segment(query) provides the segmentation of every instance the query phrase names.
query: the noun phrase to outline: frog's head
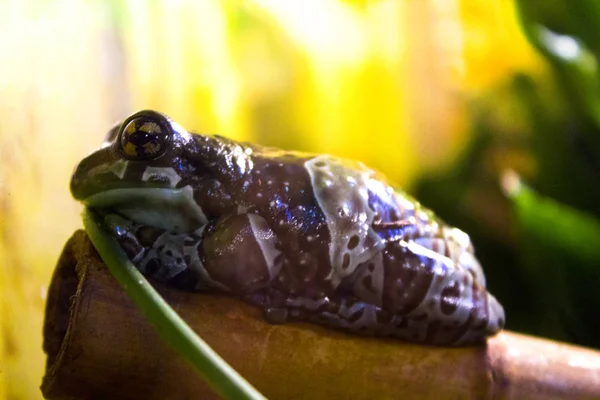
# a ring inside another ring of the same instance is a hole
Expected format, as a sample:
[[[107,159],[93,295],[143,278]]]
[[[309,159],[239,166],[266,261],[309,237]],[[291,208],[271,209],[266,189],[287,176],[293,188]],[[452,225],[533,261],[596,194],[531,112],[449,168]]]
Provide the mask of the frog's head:
[[[82,160],[76,168],[71,181],[71,191],[73,196],[85,205],[90,207],[110,210],[140,224],[158,227],[177,232],[192,231],[206,224],[206,218],[201,208],[194,199],[194,192],[189,184],[190,177],[198,175],[197,166],[186,156],[198,145],[191,134],[166,116],[155,111],[142,111],[132,115],[109,131],[104,143],[100,148]]]

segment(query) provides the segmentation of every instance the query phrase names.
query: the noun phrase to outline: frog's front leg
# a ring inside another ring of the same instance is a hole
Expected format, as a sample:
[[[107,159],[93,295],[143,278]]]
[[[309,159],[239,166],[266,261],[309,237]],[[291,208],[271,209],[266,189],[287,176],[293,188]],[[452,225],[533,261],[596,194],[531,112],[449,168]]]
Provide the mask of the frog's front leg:
[[[209,225],[204,232],[199,252],[202,263],[210,279],[218,283],[231,292],[241,295],[251,294],[266,287],[279,272],[282,264],[282,255],[278,247],[277,237],[269,227],[265,219],[257,214],[225,215]]]
[[[242,295],[248,294],[265,287],[278,272],[281,267],[281,259],[280,252],[277,248],[277,238],[262,217],[254,214],[231,215],[223,216],[195,232],[189,233],[175,233],[154,227],[140,225],[114,214],[110,214],[105,217],[106,223],[130,259],[143,274],[183,289],[196,290],[215,288]]]
[[[201,241],[202,229],[192,233],[176,234],[163,229],[135,223],[116,214],[109,214],[104,217],[106,225],[135,266],[145,275],[157,280],[182,289],[191,290],[200,289],[216,285],[210,282],[198,256],[198,249]]]

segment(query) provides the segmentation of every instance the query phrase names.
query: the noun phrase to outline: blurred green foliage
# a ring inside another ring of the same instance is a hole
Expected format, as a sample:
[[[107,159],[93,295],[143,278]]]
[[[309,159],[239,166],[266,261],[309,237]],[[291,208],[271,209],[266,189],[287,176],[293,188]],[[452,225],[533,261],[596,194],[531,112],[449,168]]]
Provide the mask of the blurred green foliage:
[[[469,232],[487,275],[490,291],[496,295],[507,309],[507,328],[600,348],[600,320],[597,315],[600,308],[600,142],[600,78],[598,74],[600,51],[600,2],[589,0],[566,2],[555,0],[517,1],[521,26],[526,36],[549,66],[547,76],[534,78],[524,74],[513,75],[507,83],[472,101],[473,133],[471,143],[457,164],[447,171],[422,178],[416,188],[416,196],[449,222]],[[521,184],[518,178],[504,172],[508,169],[516,170],[532,187]],[[504,174],[507,195],[502,192],[500,181]]]

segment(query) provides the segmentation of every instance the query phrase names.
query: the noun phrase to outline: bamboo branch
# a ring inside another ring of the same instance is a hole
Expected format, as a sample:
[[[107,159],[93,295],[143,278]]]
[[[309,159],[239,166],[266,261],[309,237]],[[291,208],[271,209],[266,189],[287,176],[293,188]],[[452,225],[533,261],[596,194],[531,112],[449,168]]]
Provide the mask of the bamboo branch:
[[[361,337],[309,324],[271,325],[262,321],[261,311],[229,296],[183,292],[156,284],[158,291],[203,339],[234,368],[267,397],[273,399],[371,399],[378,398],[429,399],[470,398],[591,399],[600,397],[600,352],[507,332],[488,340],[487,346],[459,348],[426,347],[391,339]],[[124,399],[218,398],[187,363],[165,344],[110,275],[84,232],[78,231],[67,243],[54,274],[49,292],[44,331],[44,348],[48,356],[47,370],[42,385],[42,392],[47,399],[101,398]]]

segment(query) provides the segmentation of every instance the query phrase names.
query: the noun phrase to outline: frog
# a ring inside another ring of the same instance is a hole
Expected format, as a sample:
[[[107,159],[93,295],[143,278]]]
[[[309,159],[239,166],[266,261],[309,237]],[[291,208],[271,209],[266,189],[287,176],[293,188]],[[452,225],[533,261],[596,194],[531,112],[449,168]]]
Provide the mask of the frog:
[[[504,328],[505,316],[502,305],[487,291],[485,276],[467,233],[449,225],[378,172],[360,162],[329,155],[295,152],[233,140],[222,136],[189,131],[163,113],[147,109],[131,115],[110,129],[102,145],[78,163],[69,184],[74,199],[102,214],[105,224],[134,265],[146,276],[184,290],[226,293],[262,309],[265,320],[275,324],[304,321],[363,335],[391,337],[422,344],[457,346],[481,343]]]

